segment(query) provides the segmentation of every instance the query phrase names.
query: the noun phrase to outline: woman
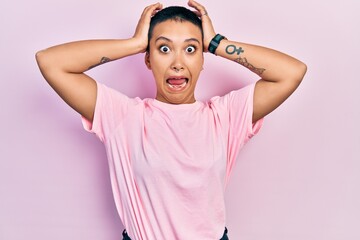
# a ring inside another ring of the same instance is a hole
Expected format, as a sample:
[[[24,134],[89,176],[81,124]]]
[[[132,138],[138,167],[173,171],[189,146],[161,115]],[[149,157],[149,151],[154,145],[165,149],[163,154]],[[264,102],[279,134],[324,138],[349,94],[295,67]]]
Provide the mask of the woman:
[[[63,98],[65,102],[83,116],[84,127],[97,135],[104,144],[107,152],[115,201],[120,217],[126,229],[123,233],[124,239],[148,239],[153,240],[168,239],[228,239],[227,234],[225,214],[224,191],[239,150],[260,129],[263,118],[281,104],[298,86],[302,80],[306,71],[306,65],[290,56],[267,48],[229,40],[220,34],[216,34],[206,9],[197,2],[190,0],[187,4],[193,8],[195,13],[183,7],[170,7],[163,9],[160,3],[153,4],[145,8],[141,16],[133,37],[121,40],[92,40],[68,43],[40,51],[36,55],[37,62],[44,77],[55,91]],[[157,90],[155,99],[130,98],[97,82],[83,72],[102,63],[145,52],[145,65],[153,72]],[[197,81],[202,70],[204,53],[208,52],[228,60],[237,62],[260,76],[261,80],[244,88],[233,91],[221,97],[214,97],[206,102],[197,101],[194,94]]]

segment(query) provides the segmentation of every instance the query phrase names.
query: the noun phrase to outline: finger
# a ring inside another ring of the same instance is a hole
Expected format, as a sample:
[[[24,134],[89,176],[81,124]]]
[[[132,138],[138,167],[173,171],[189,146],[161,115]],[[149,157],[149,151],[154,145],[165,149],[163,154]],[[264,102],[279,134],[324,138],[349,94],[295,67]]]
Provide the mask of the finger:
[[[189,0],[188,3],[188,5],[195,8],[195,7],[201,5],[199,3],[193,0]]]
[[[145,8],[142,14],[142,17],[149,17],[153,16],[156,12],[162,9],[162,4],[160,3],[156,3],[151,5],[150,5]]]
[[[193,8],[194,8],[199,11],[199,4],[192,0],[189,0],[188,3],[188,5]]]
[[[205,7],[200,4],[197,2],[193,0],[189,0],[188,4],[189,6],[194,8],[200,12],[202,11],[200,10],[205,10]]]
[[[199,17],[200,18],[202,14],[198,11],[196,10],[191,11],[197,15],[197,17]]]
[[[194,11],[198,17],[206,16],[208,14],[204,6],[203,6],[197,2],[193,0],[189,0],[188,5],[191,7],[196,9],[197,11],[199,13],[196,13],[196,11]]]
[[[157,3],[152,10],[151,16],[155,15],[155,14],[163,8],[163,5],[161,3]]]

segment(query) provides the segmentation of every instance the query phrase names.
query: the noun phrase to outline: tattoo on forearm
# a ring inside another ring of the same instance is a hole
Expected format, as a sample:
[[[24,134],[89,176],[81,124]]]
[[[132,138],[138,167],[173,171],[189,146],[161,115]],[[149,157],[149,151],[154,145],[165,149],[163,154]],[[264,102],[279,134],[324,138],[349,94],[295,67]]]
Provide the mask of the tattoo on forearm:
[[[242,65],[250,70],[255,73],[259,75],[260,75],[266,70],[263,68],[257,68],[255,67],[246,60],[248,59],[239,57],[235,59],[234,60],[234,61]],[[245,51],[241,48],[243,47],[238,47],[235,45],[231,44],[227,46],[225,50],[227,54],[232,55],[235,53],[238,55],[239,55]]]
[[[238,48],[234,45],[228,45],[225,50],[226,50],[226,53],[231,55],[235,53],[235,51],[237,55],[239,55],[243,52],[245,51],[240,47]]]
[[[260,75],[267,69],[262,68],[258,68],[254,67],[251,63],[248,62],[246,58],[242,58],[241,57],[234,59],[234,61],[242,65],[250,70],[255,73],[259,75]]]
[[[103,64],[111,61],[111,59],[107,57],[102,57],[99,63],[89,67],[89,70],[93,68]]]

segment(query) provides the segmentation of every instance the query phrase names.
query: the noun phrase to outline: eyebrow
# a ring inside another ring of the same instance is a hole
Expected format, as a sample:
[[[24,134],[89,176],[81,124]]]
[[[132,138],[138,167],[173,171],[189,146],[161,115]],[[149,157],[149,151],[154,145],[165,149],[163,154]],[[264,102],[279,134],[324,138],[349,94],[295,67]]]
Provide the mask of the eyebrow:
[[[170,42],[172,42],[172,40],[168,38],[161,36],[159,37],[154,41],[156,42],[160,40],[164,40]],[[188,39],[187,39],[183,42],[189,42],[194,41],[198,43],[199,45],[200,43],[200,41],[198,39],[194,38],[190,38]]]

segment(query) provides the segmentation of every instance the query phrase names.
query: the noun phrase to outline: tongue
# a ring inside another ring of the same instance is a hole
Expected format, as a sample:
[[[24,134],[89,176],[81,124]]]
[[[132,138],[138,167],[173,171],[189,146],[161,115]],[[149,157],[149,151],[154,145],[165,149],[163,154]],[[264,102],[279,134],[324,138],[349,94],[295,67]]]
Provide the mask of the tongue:
[[[182,84],[187,80],[184,78],[180,79],[168,79],[168,81],[167,82],[172,85],[181,85]]]

